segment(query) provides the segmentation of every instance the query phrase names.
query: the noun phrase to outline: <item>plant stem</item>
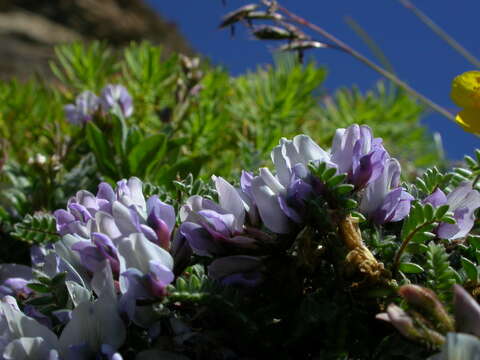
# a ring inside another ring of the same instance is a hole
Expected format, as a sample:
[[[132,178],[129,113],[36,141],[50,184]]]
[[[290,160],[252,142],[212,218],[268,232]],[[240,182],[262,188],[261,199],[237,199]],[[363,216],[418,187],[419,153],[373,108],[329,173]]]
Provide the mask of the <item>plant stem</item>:
[[[360,53],[353,49],[343,42],[322,28],[309,22],[303,18],[291,12],[287,9],[277,4],[278,9],[286,15],[293,21],[314,31],[321,35],[336,45],[341,50],[347,53],[380,74],[394,83],[419,100],[433,110],[439,113],[453,122],[455,119],[454,115],[442,107],[418,92],[396,76],[373,62]]]
[[[480,68],[480,61],[471,53],[445,31],[430,18],[419,9],[411,2],[408,0],[399,0],[400,3],[410,10],[426,25],[437,35],[447,43],[473,65],[478,68]]]
[[[422,224],[416,227],[403,241],[395,256],[393,265],[392,269],[392,273],[394,277],[396,273],[397,272],[401,257],[406,247],[410,242],[417,232],[424,227],[433,223],[435,221],[431,221]]]

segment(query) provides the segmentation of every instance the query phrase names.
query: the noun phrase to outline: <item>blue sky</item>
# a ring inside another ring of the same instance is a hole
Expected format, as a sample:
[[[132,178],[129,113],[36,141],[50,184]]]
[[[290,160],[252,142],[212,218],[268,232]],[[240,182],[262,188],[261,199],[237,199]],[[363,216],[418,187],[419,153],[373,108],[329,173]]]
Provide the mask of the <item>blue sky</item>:
[[[345,22],[345,17],[350,16],[366,30],[380,46],[395,68],[397,75],[414,88],[454,113],[458,110],[449,98],[451,80],[457,75],[465,71],[475,69],[468,62],[434,34],[409,11],[396,0],[340,0],[336,1],[318,0],[282,0],[282,5],[324,28],[357,50],[373,58],[366,46]],[[180,30],[196,50],[207,56],[216,64],[222,65],[234,75],[240,74],[259,65],[272,62],[271,47],[254,39],[244,31],[237,31],[237,35],[232,39],[228,31],[218,29],[219,20],[226,13],[248,3],[240,0],[227,0],[227,7],[219,0],[147,0],[168,19],[176,23]],[[478,28],[478,16],[480,12],[480,1],[468,0],[449,1],[445,0],[419,0],[414,3],[459,41],[476,56],[480,59],[480,32]],[[333,91],[338,87],[356,85],[363,90],[370,89],[380,77],[373,71],[349,56],[333,50],[324,50],[314,52],[317,63],[328,67],[329,75],[325,84],[326,88]],[[441,134],[448,158],[459,159],[465,154],[471,154],[475,147],[480,147],[480,138],[464,132],[455,124],[437,114],[431,114],[423,120],[431,131],[437,131]]]

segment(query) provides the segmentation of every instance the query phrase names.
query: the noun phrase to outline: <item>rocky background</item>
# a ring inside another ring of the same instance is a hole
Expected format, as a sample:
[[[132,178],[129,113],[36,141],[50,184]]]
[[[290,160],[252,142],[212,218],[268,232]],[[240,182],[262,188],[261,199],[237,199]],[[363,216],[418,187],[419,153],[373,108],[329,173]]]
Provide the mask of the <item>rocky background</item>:
[[[141,0],[0,0],[0,79],[7,79],[15,76],[21,79],[25,79],[35,73],[40,73],[48,77],[50,73],[48,63],[53,57],[53,47],[58,44],[79,40],[89,41],[96,39],[105,41],[118,49],[132,41],[148,40],[157,44],[162,44],[167,54],[172,51],[193,54],[192,50],[173,24],[166,21],[160,15]]]

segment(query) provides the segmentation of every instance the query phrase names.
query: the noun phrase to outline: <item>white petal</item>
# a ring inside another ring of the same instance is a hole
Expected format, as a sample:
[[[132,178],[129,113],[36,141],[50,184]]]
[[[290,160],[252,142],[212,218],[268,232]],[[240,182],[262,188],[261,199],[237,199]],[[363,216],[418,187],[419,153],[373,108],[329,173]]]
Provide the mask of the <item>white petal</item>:
[[[270,171],[268,168],[260,168],[259,170],[259,174],[262,179],[267,186],[275,193],[278,194],[282,194],[286,192],[285,188]]]
[[[263,178],[257,176],[252,181],[252,194],[257,205],[263,223],[272,231],[278,233],[288,233],[290,230],[290,222],[287,216],[283,212],[280,207],[277,196],[267,185],[263,179]]]
[[[118,251],[125,262],[125,268],[136,268],[146,274],[149,270],[149,261],[151,260],[158,261],[167,267],[171,270],[173,269],[173,258],[168,252],[159,246],[149,241],[143,234],[135,233],[126,238],[121,239],[118,244]]]
[[[289,159],[285,155],[283,150],[282,152],[282,145],[278,145],[273,149],[271,153],[271,157],[275,167],[277,176],[281,184],[285,187],[289,185],[291,177],[291,165]]]
[[[298,135],[294,137],[293,141],[298,150],[298,152],[303,161],[302,161],[304,165],[308,165],[309,160],[317,160],[321,162],[330,162],[330,157],[329,153],[324,150],[317,144],[308,136],[301,134],[303,135]]]
[[[236,230],[240,231],[244,223],[245,217],[245,208],[243,202],[236,189],[229,183],[221,177],[212,176],[212,178],[215,183],[216,189],[218,193],[219,197],[220,206],[226,210],[235,216]]]

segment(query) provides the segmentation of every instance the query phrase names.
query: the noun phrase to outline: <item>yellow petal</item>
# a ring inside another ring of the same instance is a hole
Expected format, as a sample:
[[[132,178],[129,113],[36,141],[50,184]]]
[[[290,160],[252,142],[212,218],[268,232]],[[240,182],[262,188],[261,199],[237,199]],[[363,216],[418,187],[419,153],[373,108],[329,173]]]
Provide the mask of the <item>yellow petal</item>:
[[[459,112],[456,117],[455,121],[462,126],[465,131],[475,134],[480,136],[480,109],[474,108],[468,108]]]
[[[454,78],[452,85],[451,94],[451,98],[456,105],[463,108],[470,108],[475,107],[480,109],[480,71],[468,71]]]

